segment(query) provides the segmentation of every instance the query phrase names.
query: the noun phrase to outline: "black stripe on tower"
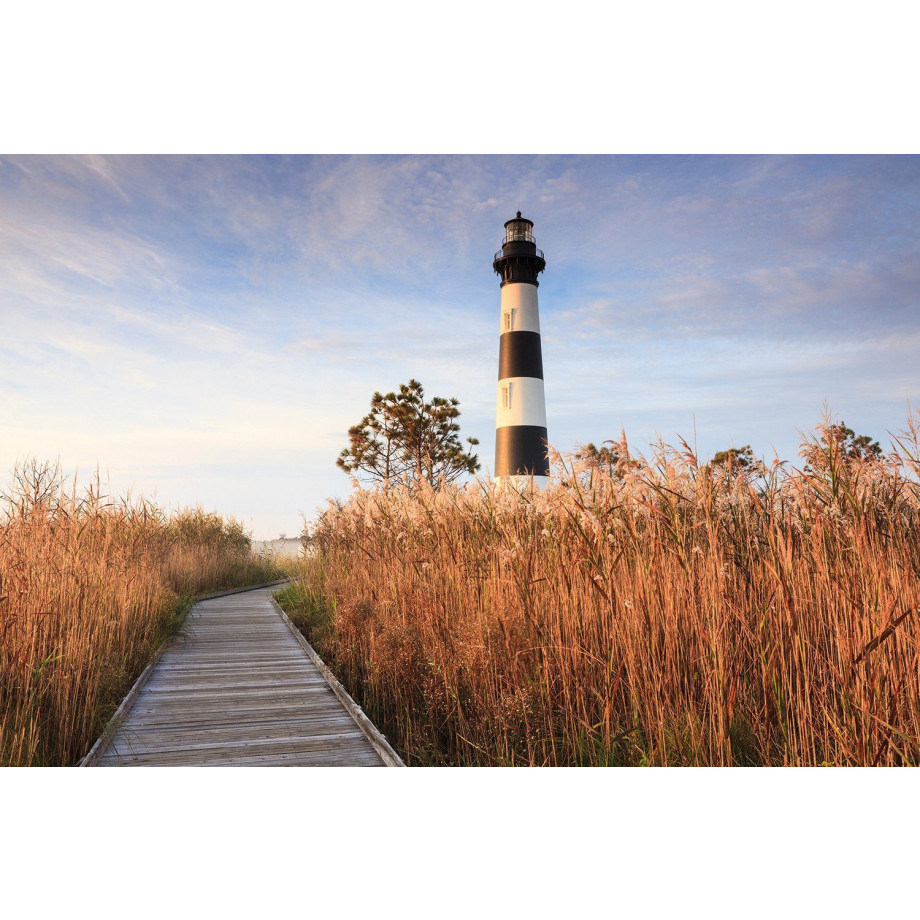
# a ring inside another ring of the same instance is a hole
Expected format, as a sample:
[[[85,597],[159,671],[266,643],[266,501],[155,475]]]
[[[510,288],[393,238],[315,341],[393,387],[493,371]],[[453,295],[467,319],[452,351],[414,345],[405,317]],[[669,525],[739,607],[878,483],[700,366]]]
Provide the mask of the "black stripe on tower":
[[[547,427],[526,425],[500,427],[496,429],[496,465],[495,476],[500,477],[523,475],[549,476],[550,468],[547,453]]]
[[[498,380],[514,377],[526,377],[543,379],[541,340],[540,334],[532,331],[512,331],[504,333],[500,336],[500,348]]]

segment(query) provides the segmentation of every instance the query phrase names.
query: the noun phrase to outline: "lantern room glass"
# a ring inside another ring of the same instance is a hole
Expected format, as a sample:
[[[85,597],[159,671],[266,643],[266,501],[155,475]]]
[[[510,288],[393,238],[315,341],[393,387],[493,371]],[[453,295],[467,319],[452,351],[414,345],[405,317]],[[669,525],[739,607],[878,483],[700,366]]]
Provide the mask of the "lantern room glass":
[[[523,241],[530,242],[534,242],[532,227],[533,225],[527,220],[511,220],[506,227],[506,231],[505,242]]]

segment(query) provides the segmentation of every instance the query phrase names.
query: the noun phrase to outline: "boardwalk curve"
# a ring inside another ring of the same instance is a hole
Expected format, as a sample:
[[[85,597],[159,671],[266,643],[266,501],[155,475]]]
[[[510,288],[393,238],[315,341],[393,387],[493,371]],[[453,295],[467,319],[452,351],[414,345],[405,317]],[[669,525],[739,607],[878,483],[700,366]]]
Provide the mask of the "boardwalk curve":
[[[403,766],[401,761],[272,600],[274,586],[200,601],[192,610],[185,628],[136,684],[111,726],[83,761],[81,766]]]

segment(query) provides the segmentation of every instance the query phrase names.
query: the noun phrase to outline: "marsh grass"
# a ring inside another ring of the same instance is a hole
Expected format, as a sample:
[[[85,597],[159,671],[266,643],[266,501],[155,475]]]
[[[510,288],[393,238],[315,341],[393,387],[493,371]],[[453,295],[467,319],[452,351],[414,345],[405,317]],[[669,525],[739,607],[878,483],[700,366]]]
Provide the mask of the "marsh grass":
[[[179,629],[196,593],[273,580],[280,574],[275,563],[254,559],[240,524],[194,508],[170,516],[148,501],[117,501],[106,496],[98,484],[84,492],[65,485],[56,469],[32,464],[18,469],[0,503],[0,765],[69,765],[82,758],[160,644]]]
[[[754,472],[701,465],[689,447],[659,444],[649,459],[631,453],[624,439],[616,446],[621,462],[612,470],[557,457],[551,488],[529,496],[497,490],[489,482],[457,487],[358,491],[346,504],[330,505],[315,528],[300,587],[288,591],[284,603],[338,675],[410,764],[657,765],[920,765],[920,450],[915,418],[882,461],[863,461],[844,457],[823,425],[802,443],[803,470],[779,463]]]

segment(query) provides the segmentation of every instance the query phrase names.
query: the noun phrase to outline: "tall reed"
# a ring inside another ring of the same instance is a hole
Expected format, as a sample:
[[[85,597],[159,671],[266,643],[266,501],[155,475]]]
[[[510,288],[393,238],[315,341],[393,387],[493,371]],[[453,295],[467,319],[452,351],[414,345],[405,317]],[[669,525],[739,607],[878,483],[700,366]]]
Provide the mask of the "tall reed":
[[[178,628],[192,593],[272,579],[278,570],[251,558],[248,540],[239,524],[193,508],[170,516],[148,501],[116,501],[105,496],[98,484],[84,492],[65,487],[57,470],[32,463],[17,470],[10,488],[0,500],[0,765],[58,765],[75,763],[88,749],[160,642]]]
[[[301,586],[285,593],[289,609],[351,690],[412,764],[641,765],[920,765],[920,451],[916,418],[883,461],[863,461],[843,456],[824,425],[803,443],[803,470],[779,463],[754,475],[736,468],[702,466],[689,448],[658,445],[649,459],[632,453],[624,439],[617,445],[620,461],[613,471],[557,457],[553,485],[546,491],[523,497],[482,482],[462,488],[359,491],[344,505],[331,505],[316,524]]]

